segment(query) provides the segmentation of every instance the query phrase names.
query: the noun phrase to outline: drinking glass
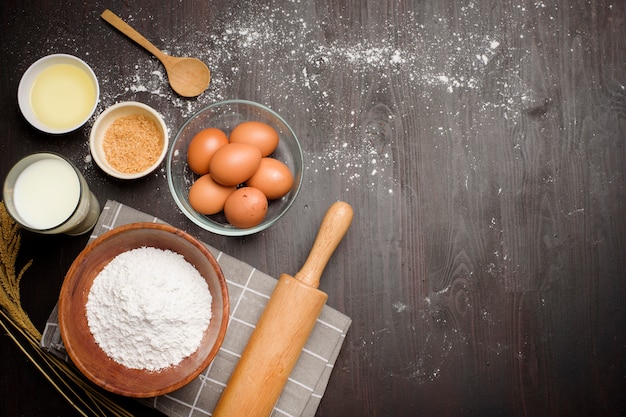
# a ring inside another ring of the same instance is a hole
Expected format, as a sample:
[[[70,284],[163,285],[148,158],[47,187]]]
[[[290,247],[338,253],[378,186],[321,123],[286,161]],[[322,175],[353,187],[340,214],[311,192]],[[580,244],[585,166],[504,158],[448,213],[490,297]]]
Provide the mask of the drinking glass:
[[[8,173],[4,183],[3,196],[6,209],[10,216],[25,229],[44,234],[54,234],[81,235],[92,229],[97,222],[100,212],[100,204],[89,188],[83,176],[71,162],[59,154],[48,152],[42,152],[29,155],[17,162]]]

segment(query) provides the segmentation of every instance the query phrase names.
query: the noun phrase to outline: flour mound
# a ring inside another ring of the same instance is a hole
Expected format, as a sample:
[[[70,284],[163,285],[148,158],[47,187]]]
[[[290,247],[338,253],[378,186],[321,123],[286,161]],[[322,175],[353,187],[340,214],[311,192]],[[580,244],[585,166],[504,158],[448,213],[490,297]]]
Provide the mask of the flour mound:
[[[199,272],[179,254],[171,251],[148,247],[142,247],[121,253],[113,259],[96,277],[90,290],[86,307],[89,328],[96,342],[111,359],[129,368],[157,371],[179,363],[197,350],[211,319],[211,295],[206,282]]]

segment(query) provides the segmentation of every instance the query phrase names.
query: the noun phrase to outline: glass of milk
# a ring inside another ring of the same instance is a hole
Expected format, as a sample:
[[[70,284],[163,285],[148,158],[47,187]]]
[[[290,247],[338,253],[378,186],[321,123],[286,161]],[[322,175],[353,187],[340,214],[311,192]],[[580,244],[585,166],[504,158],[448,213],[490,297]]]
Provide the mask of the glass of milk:
[[[8,173],[4,184],[3,195],[6,208],[11,217],[24,228],[36,232],[46,234],[58,234],[79,235],[87,232],[93,228],[100,214],[100,204],[89,188],[84,178],[74,165],[62,156],[54,153],[36,153],[28,156],[19,161]]]

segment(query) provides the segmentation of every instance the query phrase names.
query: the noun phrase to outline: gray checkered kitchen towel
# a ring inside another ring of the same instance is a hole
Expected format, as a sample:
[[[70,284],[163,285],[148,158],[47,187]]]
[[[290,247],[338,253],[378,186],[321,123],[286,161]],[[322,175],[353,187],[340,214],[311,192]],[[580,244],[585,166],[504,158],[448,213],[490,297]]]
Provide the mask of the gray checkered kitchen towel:
[[[257,270],[253,267],[222,252],[206,245],[216,258],[222,269],[228,284],[231,309],[229,327],[220,351],[209,367],[194,380],[180,389],[162,396],[140,400],[171,417],[210,416],[224,388],[278,280]],[[323,309],[310,337],[272,413],[272,417],[313,417],[324,393],[335,362],[351,323],[351,318],[326,305]],[[108,200],[90,238],[90,242],[100,235],[118,226],[141,221],[162,222],[157,218],[141,212],[117,202]],[[53,354],[68,360],[58,327],[56,306],[46,324],[41,345]]]

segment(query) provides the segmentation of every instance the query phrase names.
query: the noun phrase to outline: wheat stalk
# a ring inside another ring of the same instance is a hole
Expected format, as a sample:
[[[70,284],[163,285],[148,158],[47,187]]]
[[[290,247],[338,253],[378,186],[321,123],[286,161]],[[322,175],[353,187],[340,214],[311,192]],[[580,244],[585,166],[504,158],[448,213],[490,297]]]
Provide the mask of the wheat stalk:
[[[6,210],[3,202],[0,206],[0,280],[0,305],[16,323],[34,337],[40,339],[41,335],[32,323],[25,311],[21,307],[20,292],[19,290],[20,282],[24,273],[32,263],[32,260],[27,263],[17,275],[15,267],[17,256],[21,241],[20,228],[11,218]]]

